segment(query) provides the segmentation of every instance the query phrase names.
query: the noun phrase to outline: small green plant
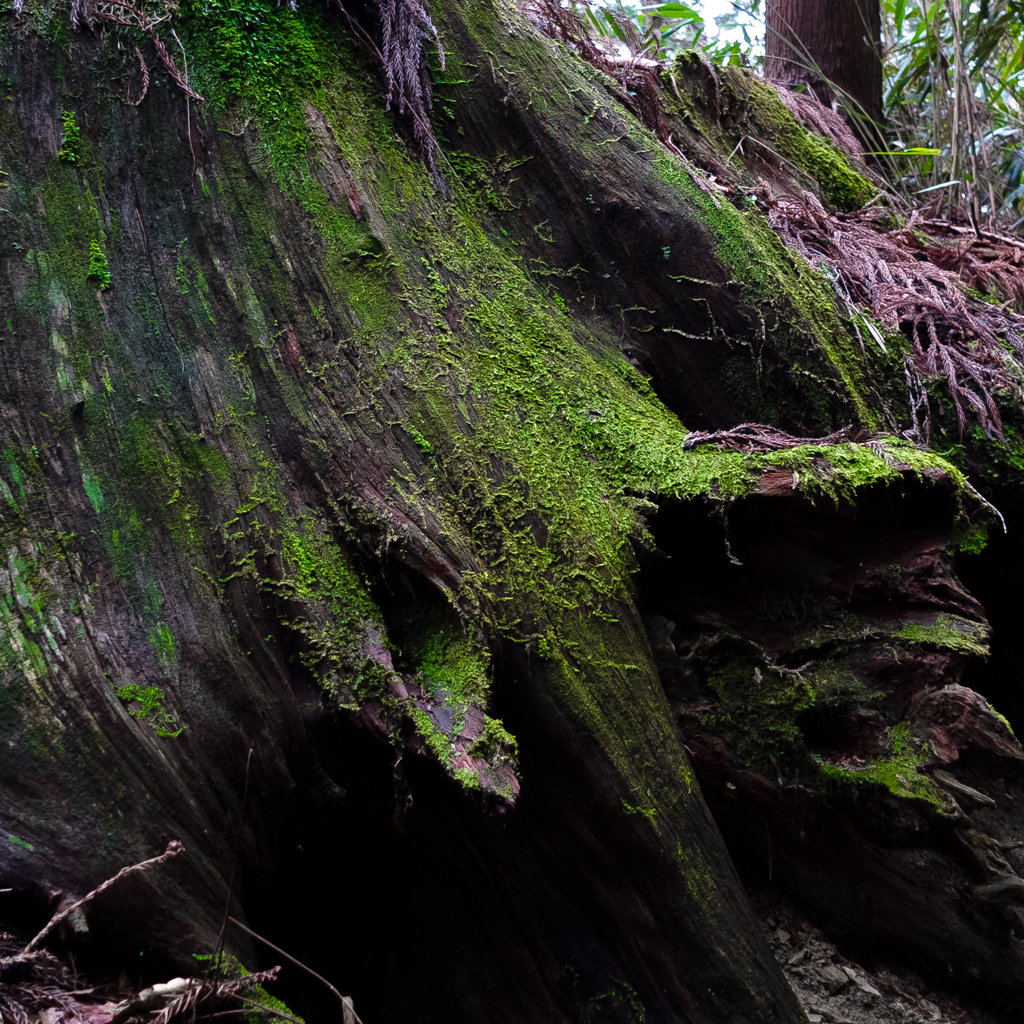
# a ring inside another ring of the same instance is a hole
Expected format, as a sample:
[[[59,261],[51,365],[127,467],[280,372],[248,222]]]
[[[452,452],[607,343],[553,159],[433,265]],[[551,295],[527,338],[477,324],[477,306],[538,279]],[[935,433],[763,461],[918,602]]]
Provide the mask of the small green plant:
[[[134,683],[119,687],[116,691],[117,697],[128,705],[128,711],[131,716],[141,720],[146,720],[161,737],[177,737],[187,728],[186,724],[180,722],[177,712],[168,712],[162,705],[165,692],[155,687],[142,687]]]
[[[433,447],[430,441],[423,436],[419,431],[414,428],[410,431],[414,441],[418,448],[425,454],[433,454]]]
[[[88,278],[99,282],[100,290],[108,290],[111,284],[111,279],[107,259],[98,241],[94,239],[90,243],[90,256]]]
[[[187,242],[187,237],[179,243],[177,255],[177,263],[175,277],[180,289],[182,295],[188,294],[189,289],[187,271],[185,264],[185,246]]]
[[[492,763],[501,757],[517,758],[518,754],[517,742],[514,736],[506,731],[499,720],[485,716],[485,725],[483,734],[476,740],[468,750],[469,757],[482,758]]]
[[[62,146],[58,153],[59,158],[69,163],[76,163],[80,158],[80,150],[81,142],[79,130],[76,123],[74,111],[65,111],[62,116],[63,131]]]

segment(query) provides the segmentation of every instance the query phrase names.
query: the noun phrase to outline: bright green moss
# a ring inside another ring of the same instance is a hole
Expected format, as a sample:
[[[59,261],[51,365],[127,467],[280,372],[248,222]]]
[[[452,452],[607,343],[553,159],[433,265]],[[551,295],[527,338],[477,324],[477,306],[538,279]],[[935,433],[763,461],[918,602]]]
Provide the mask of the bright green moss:
[[[424,740],[428,748],[442,765],[449,767],[453,759],[454,753],[452,741],[448,735],[435,727],[428,714],[417,707],[410,707],[407,711],[417,732]]]
[[[81,157],[81,139],[79,130],[77,126],[74,111],[65,111],[62,116],[63,133],[61,147],[58,153],[58,158],[69,163],[77,163]]]
[[[420,676],[428,692],[449,691],[457,702],[485,707],[489,704],[489,686],[487,655],[466,633],[454,610],[439,603],[437,605],[410,609],[407,620],[398,626],[394,638],[402,652],[404,662]]]
[[[987,634],[974,622],[950,614],[940,614],[934,624],[929,625],[908,623],[892,636],[917,644],[925,644],[969,654],[987,656],[989,651]]]
[[[919,773],[917,768],[931,757],[931,748],[914,740],[910,733],[910,722],[903,722],[889,730],[883,740],[885,744],[891,746],[892,754],[862,769],[853,769],[825,764],[819,765],[819,775],[824,785],[841,783],[870,784],[885,786],[890,792],[899,797],[915,797],[929,801],[943,811],[948,810],[948,804],[941,792],[929,776]]]
[[[170,665],[176,658],[176,649],[173,635],[166,623],[161,623],[150,632],[150,640],[160,662],[164,665]]]
[[[90,243],[90,253],[88,277],[98,283],[101,290],[108,290],[111,284],[111,277],[105,253],[97,240],[93,239]]]
[[[858,207],[876,194],[877,190],[869,181],[851,167],[845,155],[839,151],[831,141],[805,129],[789,112],[773,88],[751,76],[747,76],[749,92],[747,100],[754,108],[754,117],[759,125],[767,129],[767,134],[781,156],[794,164],[816,182],[832,205],[847,210]],[[743,72],[730,72],[734,76]]]
[[[482,791],[482,787],[478,773],[464,768],[457,768],[454,773],[455,780],[465,789],[475,791]]]
[[[498,720],[485,716],[485,727],[482,736],[475,740],[468,751],[470,757],[481,758],[493,763],[499,758],[506,757],[516,758],[518,754],[518,746],[515,737],[508,733]]]
[[[164,691],[151,686],[143,687],[135,683],[119,687],[116,691],[116,696],[127,705],[130,716],[146,721],[160,737],[177,738],[188,726],[181,722],[176,711],[169,712],[163,707]]]
[[[1012,725],[1006,717],[995,709],[987,700],[984,701],[989,712],[1005,726],[1011,735],[1015,735]]]

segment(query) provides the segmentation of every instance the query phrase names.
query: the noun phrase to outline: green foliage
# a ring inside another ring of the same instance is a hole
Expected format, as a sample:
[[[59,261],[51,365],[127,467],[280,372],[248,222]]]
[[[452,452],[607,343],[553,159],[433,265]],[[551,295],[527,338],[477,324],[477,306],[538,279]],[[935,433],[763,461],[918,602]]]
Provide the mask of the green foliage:
[[[98,241],[94,239],[90,243],[90,256],[88,277],[98,282],[101,290],[108,290],[111,284],[111,277],[106,256]]]
[[[276,1015],[283,1019],[289,1019],[304,1024],[303,1019],[296,1016],[292,1010],[282,1001],[271,995],[260,985],[255,985],[242,991],[247,999],[267,1011],[265,1014],[256,1011],[251,1014],[240,1014],[239,1019],[245,1024],[257,1024],[268,1017],[273,1020]],[[218,956],[213,973],[227,979],[245,978],[251,974],[238,958],[228,952],[221,952]],[[215,959],[209,954],[193,954],[194,958],[204,965],[204,976],[206,965]]]
[[[672,0],[659,4],[635,5],[618,1],[601,3],[584,1],[571,3],[570,8],[591,41],[610,56],[630,54],[635,57],[658,59],[670,58],[683,50],[699,47],[708,59],[717,64],[749,65],[751,57],[756,55],[759,40],[750,34],[758,19],[760,0],[739,0],[733,3],[734,10],[725,16],[716,18],[717,28],[740,29],[744,42],[719,40],[701,13],[699,0],[692,6]]]
[[[517,742],[514,736],[506,731],[499,720],[485,716],[485,725],[483,734],[473,744],[468,751],[470,756],[484,759],[492,763],[502,756],[516,758],[518,754]]]
[[[74,111],[66,111],[62,114],[63,134],[61,148],[58,152],[58,158],[69,163],[75,163],[79,161],[81,156],[81,142],[79,130],[77,126]]]
[[[1021,140],[1020,113],[1024,103],[1024,81],[1020,72],[1024,50],[1024,5],[1017,0],[987,0],[983,3],[920,4],[899,0],[883,0],[884,106],[890,153],[888,162],[908,193],[944,185],[954,202],[975,200],[984,217],[1011,212],[1012,205],[1024,199],[1024,147]],[[922,154],[905,158],[891,156],[892,152]]]
[[[161,737],[177,737],[187,728],[186,724],[180,722],[177,712],[168,712],[162,705],[165,695],[163,691],[152,686],[142,687],[137,684],[130,684],[119,687],[116,691],[117,697],[129,706],[129,714],[140,720],[146,720]]]

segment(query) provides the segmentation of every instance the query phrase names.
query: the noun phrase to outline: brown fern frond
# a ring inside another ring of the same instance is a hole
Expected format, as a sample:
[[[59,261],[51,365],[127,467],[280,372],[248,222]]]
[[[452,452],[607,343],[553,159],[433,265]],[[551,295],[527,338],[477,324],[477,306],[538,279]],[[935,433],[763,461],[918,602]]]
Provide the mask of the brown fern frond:
[[[142,93],[138,100],[133,104],[138,107],[144,99],[148,91],[150,79],[148,68],[145,62],[142,53],[136,45],[135,50],[138,57],[143,76]]]
[[[382,61],[387,91],[385,101],[388,109],[394,110],[410,122],[414,140],[440,186],[447,191],[437,165],[439,146],[428,114],[432,103],[432,91],[427,69],[425,43],[431,39],[436,47],[442,71],[445,66],[444,51],[437,28],[419,0],[375,0],[381,24],[382,45],[378,52]]]
[[[1009,307],[1014,303],[1024,304],[1024,248],[996,237],[939,239],[926,236],[914,215],[903,227],[891,227],[892,214],[877,206],[843,214],[829,214],[813,194],[778,195],[762,180],[754,191],[782,240],[817,268],[826,268],[856,325],[863,308],[892,332],[902,331],[910,340],[914,372],[934,379],[943,386],[953,408],[960,436],[972,419],[989,436],[1003,437],[1003,429],[995,394],[1001,391],[1021,398],[1024,375],[1024,317]],[[916,384],[910,399],[914,409],[912,432],[929,431],[928,401],[922,405]],[[987,301],[978,292],[1004,300]]]
[[[67,905],[52,917],[45,927],[37,934],[21,952],[21,957],[32,953],[57,925],[76,910],[129,874],[140,872],[165,863],[184,853],[184,847],[178,840],[171,840],[163,854],[123,868],[81,899]]]
[[[682,442],[683,450],[692,450],[700,446],[709,444],[721,448],[746,453],[752,453],[783,450],[808,445],[828,446],[852,442],[851,427],[845,427],[825,437],[817,438],[798,437],[768,425],[753,423],[744,423],[731,428],[714,431],[693,431]]]
[[[241,978],[226,980],[214,980],[190,979],[190,983],[181,994],[173,998],[153,1019],[152,1024],[169,1024],[176,1017],[184,1016],[201,1004],[212,1004],[226,1002],[265,983],[276,980],[280,967],[276,966],[265,971],[249,974]]]
[[[152,20],[145,12],[125,0],[97,0],[88,10],[97,20],[141,29],[149,35],[157,52],[169,75],[186,95],[198,100],[202,100],[202,96],[192,90],[187,81],[178,68],[156,31],[156,25],[164,19]],[[72,0],[73,9],[75,4],[80,4],[84,7],[90,4],[90,0]],[[78,27],[73,18],[72,25]],[[148,81],[148,71],[146,77]]]
[[[863,147],[851,130],[847,121],[843,116],[821,102],[813,91],[809,88],[801,92],[794,92],[783,83],[773,82],[780,99],[794,117],[813,131],[822,136],[829,139],[844,153],[863,167]]]

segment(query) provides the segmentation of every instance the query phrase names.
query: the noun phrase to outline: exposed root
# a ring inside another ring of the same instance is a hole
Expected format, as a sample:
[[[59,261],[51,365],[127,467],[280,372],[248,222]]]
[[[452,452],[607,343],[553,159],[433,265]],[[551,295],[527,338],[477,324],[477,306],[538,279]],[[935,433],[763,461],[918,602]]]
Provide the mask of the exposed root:
[[[882,348],[885,343],[876,327],[864,318],[857,307],[864,307],[890,331],[902,330],[911,340],[914,372],[934,380],[943,380],[961,436],[971,418],[990,436],[1004,437],[995,394],[1003,390],[1020,397],[1024,365],[1024,317],[1006,307],[1009,302],[1024,303],[1024,249],[993,239],[962,238],[947,245],[924,235],[915,214],[903,228],[885,229],[893,214],[876,206],[849,213],[829,214],[811,193],[804,191],[798,196],[776,195],[763,179],[754,191],[784,242],[804,256],[811,265],[828,271],[855,324],[862,324]],[[926,436],[930,420],[930,404],[908,374],[909,400],[922,418]],[[1003,305],[966,292],[968,288],[1000,297]]]
[[[708,443],[724,449],[748,453],[776,451],[807,445],[835,445],[852,441],[851,427],[845,427],[825,437],[819,438],[807,438],[797,437],[768,425],[752,423],[744,423],[732,428],[713,431],[696,431],[689,433],[681,445],[684,450],[691,450]]]

